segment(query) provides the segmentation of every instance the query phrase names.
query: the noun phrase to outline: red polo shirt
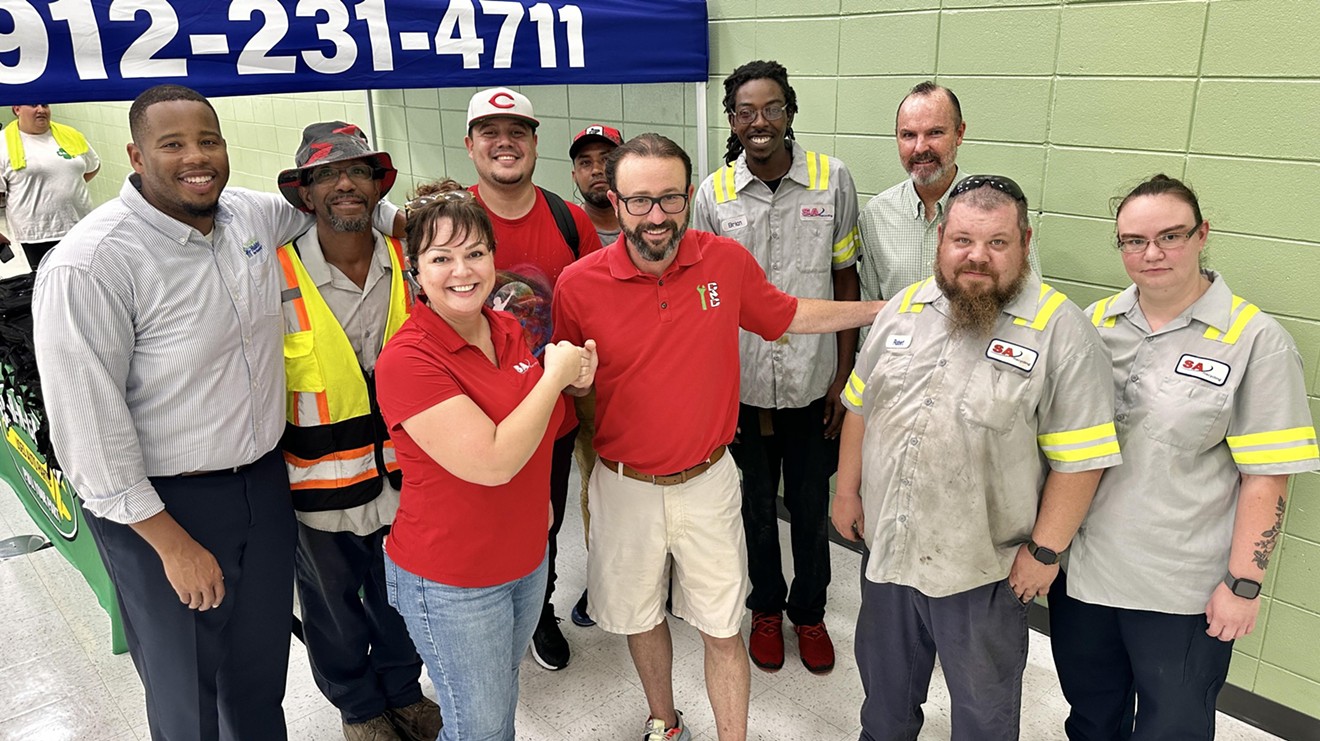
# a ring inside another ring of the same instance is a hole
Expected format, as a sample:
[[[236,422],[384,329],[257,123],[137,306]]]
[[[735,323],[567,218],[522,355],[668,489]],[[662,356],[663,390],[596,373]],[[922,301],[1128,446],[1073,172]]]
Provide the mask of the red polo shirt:
[[[555,339],[567,339],[576,344],[595,338],[600,360],[594,384],[597,392],[595,448],[605,458],[623,462],[647,474],[671,474],[702,462],[717,446],[731,442],[736,428],[739,396],[739,327],[772,341],[783,335],[796,313],[797,299],[771,285],[753,256],[735,240],[689,229],[679,245],[676,258],[660,279],[640,272],[632,262],[623,239],[567,267],[559,278],[554,303]]]
[[[493,365],[481,350],[463,340],[451,326],[421,303],[382,351],[376,366],[377,394],[381,412],[389,428],[404,479],[400,505],[387,544],[388,555],[401,567],[424,578],[452,586],[486,587],[523,577],[536,568],[546,554],[551,446],[564,410],[557,404],[545,435],[527,464],[507,484],[490,488],[460,479],[436,463],[403,429],[402,422],[450,398],[465,394],[497,425],[518,406],[541,377],[544,369],[527,347],[521,327],[513,316],[487,308],[482,311],[489,322],[498,365]]]

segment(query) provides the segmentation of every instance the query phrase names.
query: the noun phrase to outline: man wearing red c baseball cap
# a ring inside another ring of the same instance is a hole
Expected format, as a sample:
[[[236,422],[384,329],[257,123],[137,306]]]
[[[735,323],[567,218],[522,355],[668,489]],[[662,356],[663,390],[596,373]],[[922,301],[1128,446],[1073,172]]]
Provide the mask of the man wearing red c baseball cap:
[[[479,180],[470,188],[491,219],[497,248],[494,253],[498,285],[523,284],[547,300],[511,305],[508,310],[520,319],[528,336],[528,344],[538,356],[551,333],[549,303],[560,272],[579,257],[601,249],[601,243],[586,212],[552,192],[535,186],[532,180],[537,156],[537,121],[531,101],[519,92],[503,87],[478,91],[469,101],[466,146]],[[532,656],[543,668],[554,671],[566,667],[570,658],[570,648],[564,637],[550,601],[556,577],[557,536],[563,521],[577,428],[577,417],[566,405],[564,427],[559,428],[553,450],[550,487],[554,521],[548,535],[549,570],[544,608],[532,639]]]

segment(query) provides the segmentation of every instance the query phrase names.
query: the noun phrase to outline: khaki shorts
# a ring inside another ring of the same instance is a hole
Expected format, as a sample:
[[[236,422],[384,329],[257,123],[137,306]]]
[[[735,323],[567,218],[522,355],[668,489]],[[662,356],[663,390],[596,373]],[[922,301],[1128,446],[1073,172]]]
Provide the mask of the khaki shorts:
[[[673,563],[673,613],[707,635],[721,639],[739,634],[749,588],[745,539],[741,515],[741,490],[734,458],[726,454],[703,474],[681,485],[660,486],[631,479],[602,465],[595,466],[591,478],[588,568],[589,612],[604,631],[627,635],[647,632],[662,621]]]

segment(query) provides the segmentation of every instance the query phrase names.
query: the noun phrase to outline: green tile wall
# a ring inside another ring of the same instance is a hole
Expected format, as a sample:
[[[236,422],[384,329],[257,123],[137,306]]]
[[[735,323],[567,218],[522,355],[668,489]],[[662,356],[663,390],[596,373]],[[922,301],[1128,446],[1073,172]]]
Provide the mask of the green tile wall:
[[[1306,369],[1311,413],[1320,413],[1320,224],[1320,139],[1313,131],[1320,114],[1320,3],[1311,0],[830,0],[710,0],[709,161],[697,165],[703,172],[721,160],[728,131],[720,104],[724,75],[750,58],[775,58],[788,66],[801,100],[795,128],[803,145],[842,157],[854,173],[863,200],[903,178],[892,139],[894,110],[904,91],[920,79],[935,78],[959,92],[968,126],[961,162],[967,170],[998,169],[1020,181],[1031,197],[1043,267],[1048,280],[1083,305],[1124,287],[1127,279],[1113,250],[1110,198],[1156,171],[1187,178],[1199,191],[1212,229],[1209,257],[1238,292],[1277,316],[1297,341]],[[1320,499],[1320,473],[1295,479],[1283,539],[1267,580],[1269,591],[1257,632],[1236,646],[1229,681],[1320,719]],[[570,195],[567,137],[590,122],[620,123],[626,135],[654,129],[673,135],[696,156],[695,95],[690,85],[525,87],[542,118],[538,183]],[[302,125],[333,116],[366,123],[364,92],[216,99],[230,145],[234,184],[271,190],[275,171],[290,164]],[[395,201],[417,182],[445,174],[470,183],[474,174],[462,144],[468,89],[373,92],[378,138],[402,170]],[[115,196],[126,173],[127,103],[56,106],[56,117],[87,132],[106,163],[92,190],[99,201]]]

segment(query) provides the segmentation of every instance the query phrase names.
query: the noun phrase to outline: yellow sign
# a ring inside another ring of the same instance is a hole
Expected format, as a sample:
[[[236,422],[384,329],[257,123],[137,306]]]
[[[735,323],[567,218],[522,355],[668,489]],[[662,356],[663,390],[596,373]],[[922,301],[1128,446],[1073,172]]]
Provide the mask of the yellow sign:
[[[14,427],[10,426],[6,432],[6,441],[16,450],[45,486],[54,507],[52,514],[57,514],[60,519],[66,522],[73,522],[73,517],[63,496],[61,483],[63,478],[50,469],[27,444]]]

